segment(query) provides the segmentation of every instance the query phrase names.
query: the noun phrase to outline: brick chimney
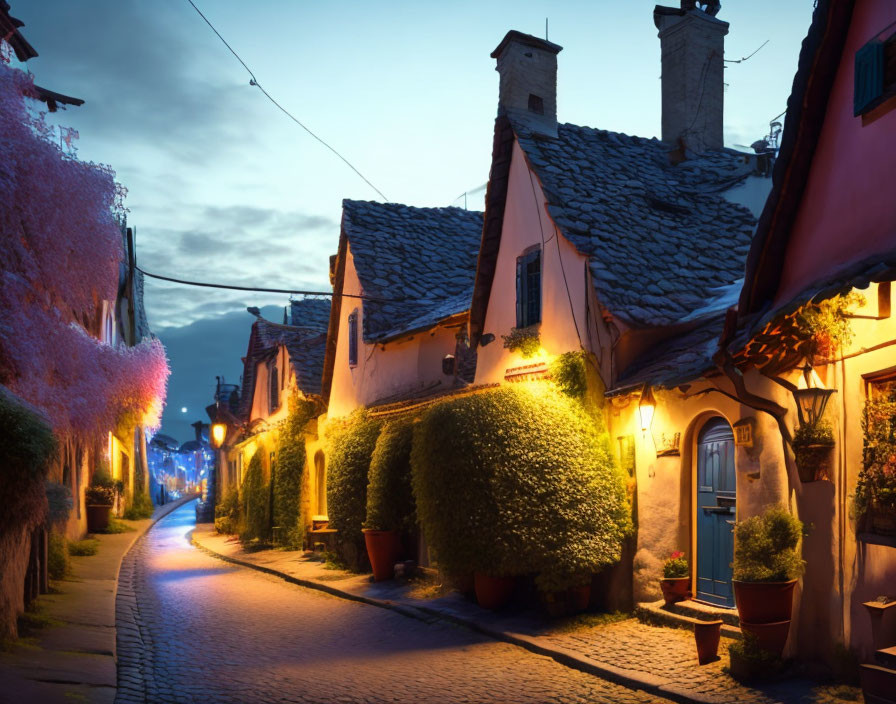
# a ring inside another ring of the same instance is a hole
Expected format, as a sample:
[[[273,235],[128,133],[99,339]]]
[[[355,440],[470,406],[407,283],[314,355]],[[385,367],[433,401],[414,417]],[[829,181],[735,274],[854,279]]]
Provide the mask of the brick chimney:
[[[681,0],[680,9],[656,5],[654,12],[654,20],[661,43],[662,141],[676,144],[681,140],[687,149],[697,153],[723,148],[724,52],[724,37],[728,32],[729,24],[714,17],[719,8],[719,2],[698,3],[705,9],[698,9],[696,0]]]
[[[552,136],[557,136],[557,108],[556,103],[557,55],[563,47],[542,39],[511,29],[490,56],[497,60],[496,70],[500,75],[498,115],[506,115],[527,126],[535,132]]]

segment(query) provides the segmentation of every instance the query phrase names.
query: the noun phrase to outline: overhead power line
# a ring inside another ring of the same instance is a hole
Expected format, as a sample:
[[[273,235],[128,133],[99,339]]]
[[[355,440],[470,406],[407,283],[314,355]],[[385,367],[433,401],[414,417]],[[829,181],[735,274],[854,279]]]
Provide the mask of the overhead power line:
[[[156,279],[180,284],[200,287],[235,290],[269,293],[274,293],[315,296],[334,296],[333,292],[290,289],[264,288],[193,281],[180,279],[151,273],[137,266],[133,267],[145,276]],[[389,299],[357,294],[342,293],[341,296],[379,302],[402,302],[409,299]]]
[[[261,85],[250,68],[218,31],[192,0],[186,0],[212,30],[250,75],[250,85],[258,88],[268,100],[312,137],[338,157],[384,200],[388,202],[389,198],[369,180],[350,162],[334,148],[310,129],[272,97]]]

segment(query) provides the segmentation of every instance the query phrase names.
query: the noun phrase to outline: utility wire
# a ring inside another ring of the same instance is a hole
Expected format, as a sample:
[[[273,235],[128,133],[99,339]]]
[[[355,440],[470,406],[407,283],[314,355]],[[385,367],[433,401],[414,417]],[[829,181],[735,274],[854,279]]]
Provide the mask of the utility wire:
[[[186,0],[218,37],[249,74],[251,78],[249,84],[259,89],[275,106],[316,140],[334,154],[350,168],[385,201],[389,202],[389,198],[375,186],[352,164],[334,148],[311,130],[297,118],[276,101],[261,85],[249,67],[218,31],[192,0]]]
[[[265,288],[200,282],[180,279],[150,273],[135,265],[135,269],[147,277],[180,284],[201,287],[258,292],[318,296],[333,296],[334,292],[287,289]],[[409,299],[387,299],[357,294],[341,293],[341,296],[379,302],[401,302]]]
[[[766,40],[764,43],[753,52],[747,56],[740,58],[742,59],[734,60],[725,59],[724,62],[731,63],[740,63],[745,62],[761,50],[765,45],[769,43],[770,40]]]

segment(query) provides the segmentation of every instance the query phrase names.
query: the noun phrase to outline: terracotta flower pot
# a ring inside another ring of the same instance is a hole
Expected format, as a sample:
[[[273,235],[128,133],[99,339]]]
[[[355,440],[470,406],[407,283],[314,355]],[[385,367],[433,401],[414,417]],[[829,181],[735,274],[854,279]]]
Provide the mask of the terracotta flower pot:
[[[567,593],[567,600],[570,613],[579,613],[587,610],[590,604],[591,590],[591,583],[583,585],[568,588]]]
[[[720,631],[723,620],[715,620],[713,621],[702,621],[694,624],[694,631],[699,664],[705,664],[717,659],[718,648],[720,641]]]
[[[733,584],[736,603],[740,621],[755,624],[762,624],[789,621],[792,615],[793,593],[797,579],[784,582],[748,582],[733,580]]]
[[[682,577],[678,578],[665,578],[660,581],[661,588],[666,607],[681,601],[687,600],[691,597],[690,586],[690,577]]]
[[[493,610],[499,609],[508,603],[513,593],[516,581],[514,577],[493,577],[477,571],[474,576],[474,584],[477,601],[481,607]]]
[[[112,505],[86,505],[87,521],[87,529],[89,533],[95,533],[105,531],[109,525]]]
[[[755,637],[760,648],[767,652],[780,657],[783,651],[787,641],[791,620],[767,623],[750,623],[741,621],[740,626],[742,631]]]
[[[812,482],[828,478],[830,466],[831,452],[835,446],[830,444],[812,444],[794,448],[795,460],[801,482]]]
[[[384,581],[394,578],[394,567],[401,554],[401,543],[399,531],[385,531],[364,529],[365,542],[375,581]]]

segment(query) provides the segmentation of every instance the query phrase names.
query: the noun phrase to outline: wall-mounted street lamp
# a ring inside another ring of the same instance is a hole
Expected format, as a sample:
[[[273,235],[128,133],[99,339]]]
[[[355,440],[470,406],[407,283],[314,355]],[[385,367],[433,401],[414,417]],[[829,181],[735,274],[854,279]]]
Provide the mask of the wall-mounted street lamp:
[[[649,384],[645,383],[639,402],[639,414],[641,422],[641,427],[642,431],[647,431],[651,426],[656,406],[656,402]]]
[[[801,427],[813,426],[821,419],[830,398],[837,390],[826,388],[813,368],[807,363],[802,369],[802,374],[798,381],[797,386],[792,391],[796,404]]]
[[[225,423],[216,420],[211,427],[211,446],[218,450],[223,444],[226,437],[227,427]]]

